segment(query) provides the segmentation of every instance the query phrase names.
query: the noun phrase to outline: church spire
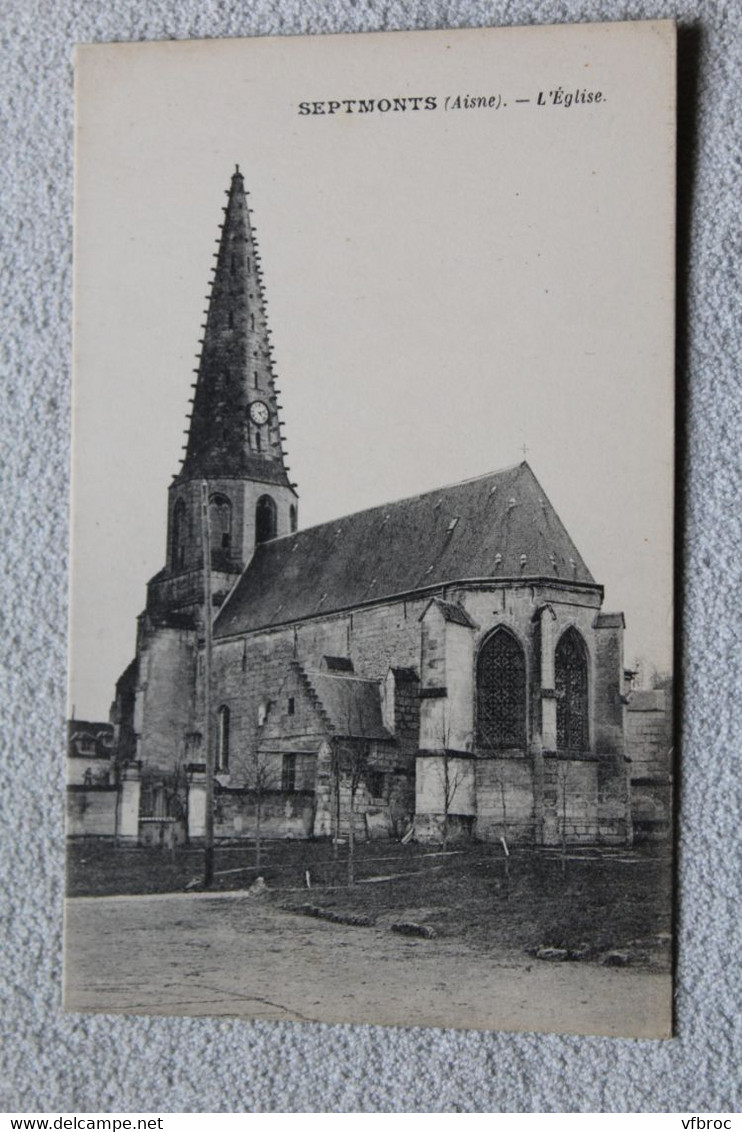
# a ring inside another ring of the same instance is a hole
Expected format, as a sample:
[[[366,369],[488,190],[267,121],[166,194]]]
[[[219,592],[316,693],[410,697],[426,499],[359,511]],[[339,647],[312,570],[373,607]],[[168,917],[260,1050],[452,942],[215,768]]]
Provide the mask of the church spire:
[[[266,483],[289,485],[283,451],[258,249],[248,206],[243,177],[237,165],[231,181],[207,309],[185,458],[178,478],[243,477]]]

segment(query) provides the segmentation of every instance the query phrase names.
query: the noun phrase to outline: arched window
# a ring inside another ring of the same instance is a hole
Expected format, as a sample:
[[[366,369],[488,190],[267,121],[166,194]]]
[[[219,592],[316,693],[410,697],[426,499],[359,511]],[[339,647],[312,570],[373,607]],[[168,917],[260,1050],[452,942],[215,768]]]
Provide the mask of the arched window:
[[[222,705],[219,709],[218,714],[217,737],[216,770],[223,773],[227,772],[229,768],[230,740],[230,710],[226,705]]]
[[[256,545],[266,542],[276,537],[277,519],[277,509],[274,501],[268,494],[260,497],[256,506],[255,537]]]
[[[557,711],[557,749],[565,751],[586,751],[589,747],[588,714],[588,670],[586,649],[583,639],[574,628],[568,628],[559,640],[555,654],[555,684]]]
[[[212,551],[229,550],[231,546],[232,507],[228,498],[222,494],[214,494],[210,500],[210,515],[211,543]]]
[[[291,533],[296,532],[297,528],[297,510],[296,506],[292,504],[290,507],[290,529]]]
[[[174,569],[182,569],[185,564],[187,536],[187,526],[186,507],[184,502],[181,498],[176,503],[173,510],[172,523],[172,564]]]
[[[514,635],[504,627],[500,627],[489,636],[480,650],[477,665],[477,736],[480,747],[500,749],[526,746],[526,671],[524,651]]]

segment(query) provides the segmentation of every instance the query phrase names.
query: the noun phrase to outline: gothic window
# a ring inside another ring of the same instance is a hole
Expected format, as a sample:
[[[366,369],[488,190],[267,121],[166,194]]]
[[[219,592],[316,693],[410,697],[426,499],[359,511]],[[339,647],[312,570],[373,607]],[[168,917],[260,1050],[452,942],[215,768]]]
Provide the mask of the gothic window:
[[[292,793],[296,790],[296,754],[283,754],[281,787],[282,791]]]
[[[182,569],[185,564],[187,535],[186,507],[183,500],[178,500],[173,508],[172,531],[172,563],[174,569]]]
[[[290,505],[290,529],[291,533],[296,532],[297,528],[297,509],[295,505]]]
[[[211,543],[212,551],[229,550],[231,546],[232,509],[230,501],[224,494],[214,494],[210,500],[210,513]]]
[[[586,751],[589,745],[588,724],[588,673],[586,649],[580,634],[571,627],[560,638],[555,654],[555,683],[557,714],[557,749],[565,751]]]
[[[499,749],[524,746],[526,741],[526,669],[523,649],[513,634],[501,626],[489,636],[480,650],[477,666],[477,730],[478,742],[481,747]]]
[[[274,501],[269,495],[262,495],[256,505],[255,538],[256,545],[266,542],[276,537],[277,519],[277,509]]]
[[[255,435],[255,446],[256,452],[260,453],[262,449],[262,442],[260,430],[256,430]]]
[[[230,710],[226,705],[222,705],[218,710],[217,744],[216,770],[223,773],[227,772],[229,768],[230,740]]]

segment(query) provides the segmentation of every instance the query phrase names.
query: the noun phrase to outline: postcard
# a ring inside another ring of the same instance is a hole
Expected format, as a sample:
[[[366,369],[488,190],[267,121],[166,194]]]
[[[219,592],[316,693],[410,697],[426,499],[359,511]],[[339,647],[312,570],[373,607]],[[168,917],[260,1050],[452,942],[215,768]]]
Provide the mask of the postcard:
[[[675,25],[655,22],[82,46],[77,51],[75,298],[70,702],[68,730],[65,1004],[68,1010],[661,1037],[672,1033],[672,918]]]

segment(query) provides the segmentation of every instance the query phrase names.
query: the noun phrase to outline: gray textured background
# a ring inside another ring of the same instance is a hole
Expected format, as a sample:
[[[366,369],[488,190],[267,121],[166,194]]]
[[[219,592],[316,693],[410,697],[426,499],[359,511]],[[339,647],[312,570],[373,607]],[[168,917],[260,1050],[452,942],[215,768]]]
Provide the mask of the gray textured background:
[[[0,693],[3,753],[0,852],[4,870],[0,1109],[27,1111],[640,1111],[739,1110],[742,1027],[739,853],[742,812],[740,729],[740,426],[739,421],[740,111],[742,31],[737,0],[681,3],[440,0],[272,0],[248,3],[211,0],[3,0],[0,5],[2,122],[0,178],[2,206],[2,488]],[[681,22],[681,105],[680,500],[684,699],[677,1039],[661,1043],[521,1035],[173,1019],[63,1015],[60,1009],[61,957],[63,722],[65,707],[72,158],[72,45],[76,42],[425,28],[674,16]]]

